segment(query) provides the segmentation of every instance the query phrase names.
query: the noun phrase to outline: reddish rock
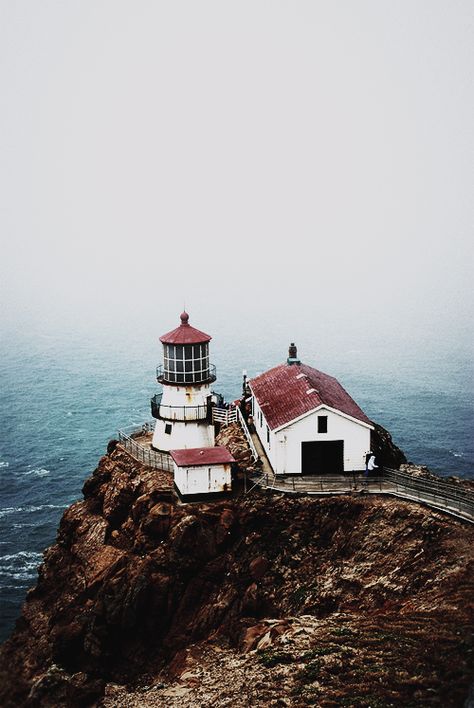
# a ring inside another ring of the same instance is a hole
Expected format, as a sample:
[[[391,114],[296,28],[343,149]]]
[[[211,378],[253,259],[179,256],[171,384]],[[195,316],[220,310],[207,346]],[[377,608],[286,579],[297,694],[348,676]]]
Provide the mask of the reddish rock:
[[[267,559],[262,556],[258,556],[258,557],[252,560],[249,567],[250,573],[254,580],[258,581],[264,576],[268,569],[269,563]]]
[[[367,665],[379,672],[371,690],[372,703],[413,704],[415,683],[419,705],[431,705],[434,689],[440,706],[462,705],[472,676],[474,527],[415,504],[376,497],[291,498],[254,492],[242,498],[205,504],[182,505],[170,498],[169,475],[153,472],[132,460],[118,444],[85,484],[85,499],[67,509],[61,521],[56,544],[46,551],[36,587],[29,593],[15,631],[0,651],[0,705],[8,707],[92,705],[103,690],[104,682],[125,684],[149,682],[178,655],[187,657],[183,671],[194,672],[197,660],[191,648],[211,642],[221,647],[271,652],[261,655],[274,674],[280,660],[300,693],[305,690],[304,656],[317,657],[321,693],[339,706],[348,698],[344,686],[360,686],[361,702],[367,693]],[[274,697],[267,680],[249,699],[251,705],[270,705]],[[311,636],[315,644],[302,643],[301,655],[290,655],[298,668],[286,664],[292,643]],[[200,689],[191,672],[186,690]],[[254,655],[255,675],[264,667]],[[283,643],[290,622],[293,634]],[[163,694],[161,706],[172,696]],[[277,644],[279,655],[271,654]]]

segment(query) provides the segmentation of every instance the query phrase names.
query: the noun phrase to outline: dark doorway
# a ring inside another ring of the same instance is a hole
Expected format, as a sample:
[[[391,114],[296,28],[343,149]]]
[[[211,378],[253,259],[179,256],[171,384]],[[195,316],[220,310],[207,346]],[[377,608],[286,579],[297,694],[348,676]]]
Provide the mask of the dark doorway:
[[[311,475],[342,474],[344,471],[343,451],[344,443],[341,439],[336,441],[321,441],[303,442],[301,446],[302,454],[302,475]]]

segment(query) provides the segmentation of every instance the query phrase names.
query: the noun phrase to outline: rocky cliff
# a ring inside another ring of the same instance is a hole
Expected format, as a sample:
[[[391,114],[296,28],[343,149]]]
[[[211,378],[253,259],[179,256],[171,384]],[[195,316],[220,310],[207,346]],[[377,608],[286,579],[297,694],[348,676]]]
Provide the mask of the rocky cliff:
[[[30,591],[15,631],[0,654],[0,705],[5,706],[249,706],[461,706],[468,693],[473,670],[474,527],[413,504],[373,497],[291,498],[257,492],[207,504],[180,505],[171,492],[171,477],[138,464],[119,446],[112,445],[84,486],[84,499],[65,510],[55,545],[46,551],[36,587]]]

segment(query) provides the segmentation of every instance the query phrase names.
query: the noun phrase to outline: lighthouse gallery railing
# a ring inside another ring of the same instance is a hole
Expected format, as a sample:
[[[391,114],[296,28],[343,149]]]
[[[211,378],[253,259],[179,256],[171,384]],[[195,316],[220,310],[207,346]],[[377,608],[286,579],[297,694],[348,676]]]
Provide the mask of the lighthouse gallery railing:
[[[213,383],[216,379],[216,368],[214,364],[209,364],[207,369],[200,371],[170,371],[160,364],[156,369],[157,382],[162,383],[176,385],[191,385],[207,383]]]
[[[161,404],[163,393],[159,393],[151,398],[151,413],[154,418],[182,422],[211,420],[211,405],[183,406],[163,405]]]

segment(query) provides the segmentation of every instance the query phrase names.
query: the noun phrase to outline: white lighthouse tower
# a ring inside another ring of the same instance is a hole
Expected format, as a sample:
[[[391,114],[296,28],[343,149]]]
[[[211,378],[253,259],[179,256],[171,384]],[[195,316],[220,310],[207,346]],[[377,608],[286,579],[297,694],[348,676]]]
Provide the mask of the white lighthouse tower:
[[[163,364],[157,367],[157,379],[163,388],[162,393],[155,395],[151,401],[152,414],[156,421],[152,444],[153,448],[164,451],[175,449],[211,447],[215,445],[214,427],[212,423],[212,397],[210,386],[216,379],[214,366],[209,363],[209,343],[211,336],[189,325],[189,315],[184,311],[180,316],[181,322],[178,327],[159,338],[163,345]]]

